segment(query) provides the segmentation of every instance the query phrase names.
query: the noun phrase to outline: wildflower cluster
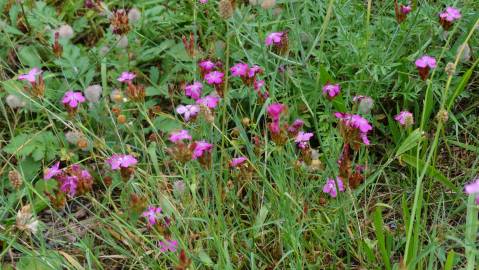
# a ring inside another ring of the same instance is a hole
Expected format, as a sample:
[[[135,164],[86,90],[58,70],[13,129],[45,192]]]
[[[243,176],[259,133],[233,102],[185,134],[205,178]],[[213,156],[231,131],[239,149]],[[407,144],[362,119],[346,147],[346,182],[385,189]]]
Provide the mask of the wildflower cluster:
[[[191,160],[197,160],[205,167],[209,167],[211,164],[211,154],[213,147],[213,145],[205,140],[195,141],[192,142],[192,137],[187,130],[179,130],[181,131],[172,132],[169,137],[169,139],[174,145],[170,147],[167,150],[174,159],[180,162],[185,163]]]

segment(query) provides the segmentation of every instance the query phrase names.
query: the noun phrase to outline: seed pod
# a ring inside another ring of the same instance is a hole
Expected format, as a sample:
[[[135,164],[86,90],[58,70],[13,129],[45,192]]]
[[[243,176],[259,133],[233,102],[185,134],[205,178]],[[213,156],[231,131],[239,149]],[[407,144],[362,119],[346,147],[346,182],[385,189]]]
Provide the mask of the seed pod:
[[[8,178],[12,187],[16,190],[18,190],[21,186],[23,182],[22,177],[18,171],[16,170],[11,170],[8,174]]]
[[[234,6],[232,2],[232,0],[221,0],[218,7],[220,16],[224,19],[228,19],[229,18],[233,15],[234,11]]]
[[[117,121],[121,124],[122,124],[126,123],[127,119],[125,115],[122,114],[117,117]]]

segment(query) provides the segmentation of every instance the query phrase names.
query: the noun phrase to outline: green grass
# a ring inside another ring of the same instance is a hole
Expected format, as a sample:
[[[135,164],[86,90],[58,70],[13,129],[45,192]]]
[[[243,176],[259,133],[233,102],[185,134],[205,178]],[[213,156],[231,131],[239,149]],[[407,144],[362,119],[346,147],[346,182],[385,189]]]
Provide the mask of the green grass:
[[[193,0],[173,1],[149,0],[127,1],[104,1],[109,10],[136,7],[141,11],[141,18],[127,35],[129,45],[122,49],[106,15],[96,10],[84,8],[83,1],[0,1],[0,188],[0,269],[171,269],[180,263],[180,249],[191,261],[190,269],[475,269],[477,262],[477,205],[463,193],[463,186],[478,175],[479,124],[478,95],[479,5],[474,1],[412,1],[413,10],[402,24],[395,22],[393,1],[349,1],[277,0],[276,8],[266,10],[239,0],[232,18],[220,18],[217,0],[202,5]],[[181,83],[200,80],[197,61],[206,57],[221,60],[226,69],[240,61],[261,66],[270,97],[265,104],[258,103],[254,92],[227,73],[224,96],[210,123],[202,116],[194,122],[185,122],[173,109],[178,105],[190,102],[180,88]],[[368,95],[376,101],[371,113],[364,115],[374,126],[369,147],[361,146],[354,156],[355,164],[365,165],[364,180],[357,188],[348,188],[333,199],[321,191],[327,179],[339,174],[338,160],[344,144],[333,112],[352,112],[354,105],[352,98],[357,95]],[[315,133],[311,145],[318,153],[319,167],[298,166],[299,152],[292,139],[283,146],[276,145],[267,134],[267,105],[278,101],[289,107],[283,119],[290,122],[299,117],[305,121],[304,130]],[[56,189],[54,181],[43,181],[43,170],[58,160],[65,164],[79,164],[89,170],[95,179],[92,192],[69,199],[64,208],[55,208],[46,193]],[[168,133],[179,128],[187,128],[196,140],[206,140],[214,144],[211,168],[204,168],[196,161],[181,164],[168,154]],[[158,230],[149,230],[141,213],[148,205],[160,206],[173,221],[168,233],[180,244],[176,252],[161,253],[157,243],[168,235]],[[125,70],[134,71],[146,88],[145,102],[115,104],[109,97],[113,90],[122,86],[115,79]],[[70,117],[59,100],[68,89],[82,90],[93,84],[102,85],[103,92],[99,104],[89,107],[85,102],[75,117]],[[140,160],[133,178],[125,182],[104,163],[114,153],[132,153]],[[33,67],[42,67],[46,86],[44,98],[31,97],[17,77]],[[268,32],[288,30],[289,50],[287,54],[278,54],[263,44]],[[26,205],[31,205],[34,218],[40,222],[39,231],[33,235],[23,232],[16,222],[17,213]],[[66,23],[73,27],[75,34],[71,40],[61,40],[63,55],[57,59],[52,52],[53,37],[52,30]],[[458,7],[463,17],[445,34],[436,16],[447,5]],[[419,78],[413,61],[425,54],[434,56],[439,63],[425,82]],[[239,177],[228,166],[231,157],[247,156],[253,178]],[[89,146],[85,151],[67,141],[65,132],[77,130],[87,139]],[[415,124],[406,130],[392,118],[403,109],[414,113]],[[328,82],[341,83],[341,95],[332,101],[325,98],[321,88]],[[196,35],[197,55],[193,58],[187,55],[181,39],[191,33]],[[5,98],[13,93],[27,102],[24,108],[10,109]],[[16,190],[7,176],[13,169],[20,173],[24,183]],[[187,190],[181,195],[173,192],[174,182],[183,180]],[[144,205],[137,210],[131,198],[133,194],[145,199]],[[257,135],[262,141],[262,153],[258,154],[251,139]],[[114,113],[120,106],[127,123],[120,123]],[[470,48],[471,59],[465,61],[462,56],[465,42]],[[455,72],[449,75],[444,71],[448,63],[455,64]],[[448,121],[441,121],[435,116],[446,111]],[[154,105],[161,107],[161,113],[151,113]]]

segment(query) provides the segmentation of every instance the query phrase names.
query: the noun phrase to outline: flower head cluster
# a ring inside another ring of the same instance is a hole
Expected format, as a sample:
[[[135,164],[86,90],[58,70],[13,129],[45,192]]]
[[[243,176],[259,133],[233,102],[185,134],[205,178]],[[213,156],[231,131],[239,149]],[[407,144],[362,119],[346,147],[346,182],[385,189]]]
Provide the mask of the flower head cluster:
[[[308,148],[308,144],[310,139],[314,136],[313,133],[306,132],[300,131],[295,138],[295,141],[300,149],[304,149]]]
[[[168,239],[164,241],[159,241],[158,246],[159,244],[160,252],[176,252],[177,250],[178,244],[179,243],[175,240]]]
[[[273,32],[268,34],[265,40],[265,45],[268,46],[273,46],[277,52],[281,54],[285,54],[288,50],[288,36],[287,32]]]
[[[371,144],[367,136],[367,133],[372,130],[372,127],[368,120],[357,114],[353,114],[341,113],[335,113],[336,118],[340,119],[340,132],[344,140],[348,143],[352,143],[356,145],[361,141],[366,145]]]
[[[479,205],[479,178],[475,178],[471,183],[465,185],[465,193],[469,195],[475,195],[476,197],[475,201],[477,202],[475,203]]]
[[[110,165],[110,166],[112,170],[119,170],[121,175],[124,180],[126,180],[130,179],[133,174],[135,170],[135,167],[138,162],[136,158],[131,155],[127,154],[113,154],[110,158],[105,161]]]
[[[243,165],[247,160],[247,158],[243,156],[235,158],[233,158],[230,162],[230,166],[233,168],[237,168]]]
[[[447,31],[453,26],[454,22],[455,22],[461,18],[462,16],[459,10],[453,7],[447,7],[443,12],[439,13],[439,22],[445,31]]]
[[[197,100],[201,97],[201,94],[203,87],[202,83],[197,81],[192,84],[188,85],[186,85],[185,90],[185,95],[191,98],[196,101]]]
[[[331,84],[327,83],[323,88],[323,94],[325,94],[326,95],[328,99],[332,100],[333,99],[337,96],[339,95],[341,89],[339,84]]]
[[[401,111],[399,114],[394,117],[394,118],[401,126],[408,127],[414,124],[414,120],[413,115],[411,112],[407,111]]]
[[[79,104],[80,104],[86,101],[86,99],[82,93],[83,92],[77,92],[70,90],[65,93],[62,99],[62,102],[69,112],[72,112],[76,110]]]
[[[45,88],[45,84],[44,83],[43,78],[41,75],[42,72],[40,68],[34,67],[27,73],[18,75],[18,80],[30,82],[30,86],[28,89],[31,94],[35,96],[39,97],[43,96]]]
[[[259,74],[263,73],[263,69],[257,65],[248,66],[250,65],[241,62],[236,64],[230,68],[232,78],[233,77],[240,77],[243,83],[247,86],[253,86],[253,88],[257,94],[259,96],[260,100],[264,102],[269,95],[267,91],[261,91],[265,84],[265,81],[257,78]]]
[[[47,180],[54,179],[59,183],[60,191],[72,197],[78,194],[80,195],[85,193],[91,190],[93,182],[93,178],[90,173],[86,169],[82,169],[79,165],[75,164],[71,166],[66,168],[60,169],[60,162],[56,162],[52,167],[48,168],[44,171],[44,179]]]
[[[435,58],[427,55],[424,55],[415,61],[415,64],[418,70],[421,79],[426,80],[429,74],[430,69],[432,69],[436,68],[437,65],[436,60]]]
[[[197,118],[196,117],[200,111],[200,107],[199,106],[194,104],[195,105],[180,105],[176,108],[176,112],[181,115],[182,115],[185,120],[185,121],[189,121],[191,119]]]
[[[198,160],[202,165],[206,167],[210,165],[211,159],[211,152],[213,148],[212,144],[204,140],[196,141],[192,142],[192,137],[187,130],[181,130],[170,133],[169,140],[175,144],[167,150],[173,157],[174,159],[184,163],[191,160]]]
[[[400,4],[399,6],[397,0],[394,1],[395,6],[395,10],[396,20],[399,22],[397,23],[402,23],[406,18],[408,14],[412,11],[412,6],[408,5],[406,5]]]
[[[204,78],[207,84],[214,86],[215,90],[217,91],[218,95],[222,97],[223,93],[224,73],[222,70],[222,66],[221,62],[214,63],[213,61],[207,59],[205,60],[201,60],[198,64],[202,78]]]
[[[117,79],[119,82],[124,83],[130,83],[132,82],[135,77],[136,79],[136,74],[128,71],[123,71]]]
[[[341,178],[340,177],[336,177],[336,180],[329,178],[326,183],[323,187],[323,192],[328,194],[333,198],[337,197],[338,193],[339,190],[339,192],[343,192],[345,191],[344,184]]]

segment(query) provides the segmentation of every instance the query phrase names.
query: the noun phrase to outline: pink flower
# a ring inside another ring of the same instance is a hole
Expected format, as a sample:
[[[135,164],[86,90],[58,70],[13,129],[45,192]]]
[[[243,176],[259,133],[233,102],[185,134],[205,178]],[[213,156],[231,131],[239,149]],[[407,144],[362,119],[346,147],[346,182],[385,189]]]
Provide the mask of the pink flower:
[[[271,133],[275,134],[279,134],[281,130],[280,129],[279,123],[279,119],[277,120],[273,120],[273,122],[269,123],[268,128],[269,129]]]
[[[191,118],[196,116],[200,111],[200,107],[197,105],[189,105],[183,106],[185,105],[181,105],[177,107],[176,112],[183,116],[183,119],[184,117],[185,121],[189,121],[190,119]]]
[[[400,7],[401,14],[402,13],[406,15],[412,11],[412,7],[410,5],[406,5],[406,6],[401,5],[401,9]]]
[[[230,166],[233,167],[237,167],[244,163],[247,159],[246,157],[242,156],[243,157],[233,158],[230,162]]]
[[[409,126],[413,124],[414,124],[413,114],[411,112],[405,111],[401,111],[399,114],[394,117],[394,119],[400,123],[400,125],[405,126]]]
[[[265,81],[263,80],[255,80],[254,83],[254,90],[258,91],[265,85]]]
[[[255,77],[258,74],[264,71],[263,70],[261,67],[257,65],[253,65],[252,67],[248,69],[248,77],[251,78]]]
[[[199,65],[200,69],[204,72],[208,72],[214,69],[215,67],[215,63],[214,63],[210,60],[204,60],[200,61],[198,65]]]
[[[307,148],[309,140],[314,136],[313,133],[308,133],[301,131],[300,131],[295,138],[295,142],[296,142],[299,148],[303,149]]]
[[[194,83],[190,85],[186,85],[185,90],[185,95],[192,98],[192,99],[196,100],[200,98],[203,86],[201,82],[194,82]]]
[[[62,99],[62,103],[65,105],[66,105],[71,108],[75,108],[79,105],[78,104],[85,102],[86,100],[82,93],[80,92],[75,92],[70,90],[66,92]]]
[[[461,14],[459,10],[455,8],[451,7],[447,7],[443,12],[439,14],[439,17],[449,22],[452,22],[461,18]]]
[[[19,75],[18,78],[20,80],[25,80],[33,84],[34,83],[36,82],[36,76],[40,75],[42,72],[39,68],[35,67],[28,72],[29,73]]]
[[[272,119],[275,121],[279,120],[281,113],[285,111],[286,107],[282,104],[278,103],[273,103],[267,107],[267,112],[271,119]]]
[[[167,240],[163,241],[160,241],[159,244],[160,250],[161,252],[165,252],[169,251],[172,252],[176,252],[178,244],[179,243],[175,240]]]
[[[62,173],[62,171],[60,168],[59,170],[60,162],[56,162],[52,167],[48,168],[44,171],[44,179],[47,180],[48,180]]]
[[[220,97],[211,95],[207,95],[209,96],[206,96],[197,100],[196,99],[196,103],[204,106],[208,108],[213,109],[217,106],[220,100]]]
[[[121,73],[120,77],[117,78],[118,81],[123,83],[127,83],[132,81],[136,76],[136,75],[137,74],[126,71]]]
[[[337,191],[344,192],[345,189],[344,186],[342,179],[340,177],[336,177],[336,182],[334,179],[329,178],[323,188],[323,192],[326,193],[327,193],[333,198],[337,197]],[[336,187],[336,183],[337,181],[337,189]]]
[[[61,182],[60,190],[65,193],[67,193],[71,196],[73,197],[76,193],[76,192],[78,185],[78,177],[74,176],[66,176],[68,177],[64,178],[62,184]]]
[[[133,166],[137,164],[137,159],[131,155],[123,154],[113,154],[106,162],[110,165],[112,170],[118,170],[122,168],[127,168]]]
[[[171,142],[176,143],[185,140],[191,140],[192,138],[188,131],[189,130],[179,130],[181,131],[173,132],[171,133],[169,139]]]
[[[146,218],[149,226],[153,226],[153,225],[157,224],[159,218],[162,211],[163,210],[159,207],[149,206],[147,210],[142,213],[142,216]]]
[[[359,137],[363,142],[364,144],[369,145],[370,143],[367,137],[367,133],[372,130],[372,127],[368,121],[368,120],[359,115],[355,114],[340,113],[338,112],[336,113],[335,114],[336,118],[341,119],[342,124],[351,129],[357,129],[359,132]]]
[[[202,4],[204,4],[208,3],[208,0],[200,0],[198,1]]]
[[[479,178],[475,178],[471,183],[465,185],[465,193],[469,195],[476,195],[476,200],[475,198],[476,204],[478,204],[479,206]]]
[[[230,70],[233,78],[234,77],[239,77],[246,76],[247,72],[248,74],[248,68],[249,70],[248,64],[242,63],[238,63],[231,67]]]
[[[294,133],[298,132],[299,128],[300,130],[304,124],[304,121],[300,119],[296,119],[291,125],[291,126],[288,127],[288,132],[293,133]]]
[[[192,159],[196,159],[200,157],[205,153],[203,152],[211,152],[213,147],[213,145],[203,140],[204,141],[199,141],[195,142],[195,146],[192,155]]]
[[[268,35],[265,40],[265,45],[269,46],[275,44],[280,44],[282,40],[282,38],[284,34],[283,32],[273,32],[269,34]]]
[[[340,85],[338,84],[331,84],[327,83],[323,88],[323,93],[328,95],[331,98],[333,98],[337,96],[340,92]]]
[[[427,55],[425,55],[415,61],[415,64],[417,68],[427,68],[427,67],[432,69],[436,67],[436,59]]]
[[[479,178],[475,178],[471,183],[465,185],[465,193],[469,195],[479,193]]]
[[[224,74],[222,72],[216,71],[212,71],[205,75],[205,80],[206,80],[208,84],[221,84],[223,81]]]

